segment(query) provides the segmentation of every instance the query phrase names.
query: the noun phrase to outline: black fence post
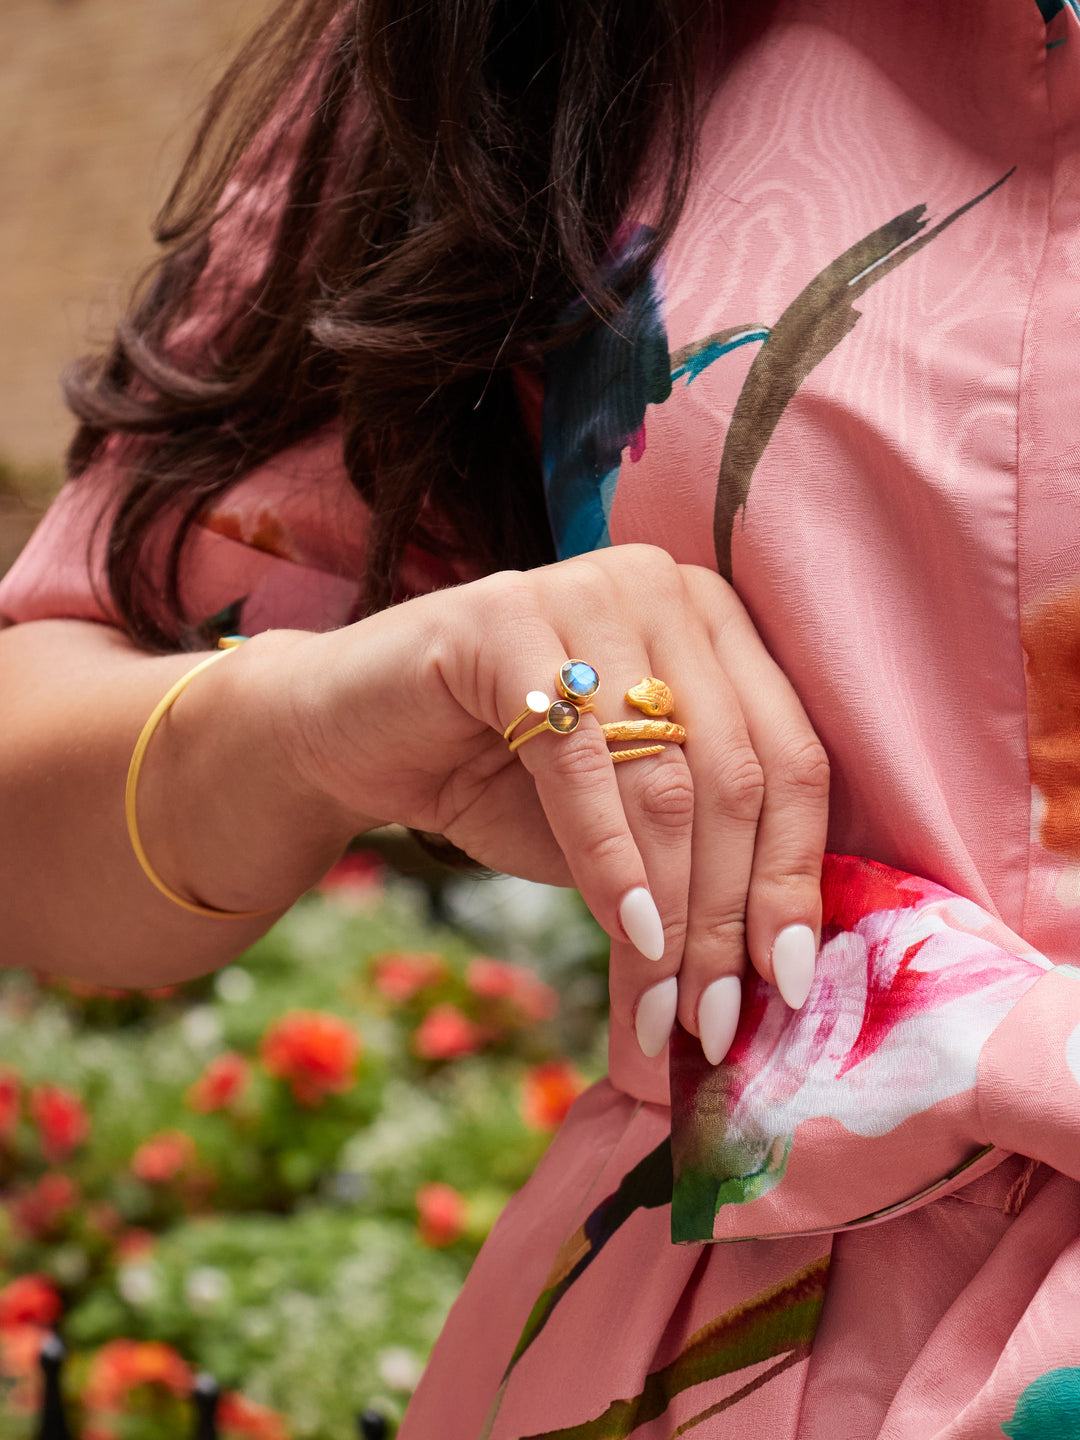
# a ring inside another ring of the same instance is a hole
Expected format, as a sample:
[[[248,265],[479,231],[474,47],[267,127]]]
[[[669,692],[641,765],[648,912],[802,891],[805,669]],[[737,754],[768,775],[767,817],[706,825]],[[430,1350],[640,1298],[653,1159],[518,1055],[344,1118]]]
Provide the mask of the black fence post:
[[[66,1353],[63,1343],[56,1334],[49,1334],[43,1342],[39,1354],[39,1363],[43,1377],[43,1394],[36,1440],[73,1440],[66,1420],[61,1387],[61,1372]]]
[[[220,1386],[214,1377],[206,1373],[201,1373],[196,1376],[193,1387],[192,1396],[196,1417],[195,1440],[219,1440],[216,1421],[220,1390]]]

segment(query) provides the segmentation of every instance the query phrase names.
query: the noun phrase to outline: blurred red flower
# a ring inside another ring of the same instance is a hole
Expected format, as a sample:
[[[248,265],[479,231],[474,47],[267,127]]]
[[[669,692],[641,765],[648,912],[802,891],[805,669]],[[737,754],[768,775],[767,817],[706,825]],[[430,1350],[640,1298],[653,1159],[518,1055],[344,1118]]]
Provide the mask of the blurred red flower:
[[[463,1234],[466,1222],[467,1208],[465,1199],[453,1186],[440,1182],[429,1182],[421,1186],[416,1193],[419,1232],[422,1243],[433,1248],[443,1248],[452,1244]]]
[[[426,1060],[445,1060],[475,1053],[481,1048],[487,1032],[468,1018],[453,1004],[446,1003],[435,1006],[424,1018],[413,1034],[411,1046],[417,1055]]]
[[[153,1232],[141,1228],[133,1227],[123,1232],[116,1241],[113,1251],[114,1258],[119,1263],[126,1263],[147,1255],[156,1246],[157,1238]]]
[[[200,1078],[188,1088],[185,1098],[189,1107],[201,1114],[228,1108],[241,1097],[250,1080],[250,1067],[246,1059],[238,1053],[230,1051],[219,1055],[210,1061]]]
[[[190,1368],[174,1348],[163,1342],[118,1338],[105,1343],[91,1359],[83,1395],[83,1402],[88,1410],[120,1410],[129,1392],[140,1385],[159,1384],[175,1396],[185,1397],[191,1392],[192,1376]]]
[[[16,1278],[0,1289],[0,1328],[23,1325],[52,1326],[62,1312],[62,1300],[53,1282],[44,1274],[30,1273]]]
[[[235,1391],[228,1391],[221,1396],[216,1413],[217,1426],[227,1440],[289,1440],[289,1433],[282,1416],[275,1411]]]
[[[0,1075],[0,1145],[13,1138],[19,1118],[21,1091],[21,1082],[17,1073],[11,1070],[1,1070]]]
[[[196,1147],[190,1136],[178,1130],[167,1130],[150,1137],[137,1149],[131,1160],[131,1169],[138,1178],[149,1184],[166,1184],[191,1166],[196,1157]]]
[[[524,1077],[521,1102],[522,1115],[527,1125],[540,1131],[553,1131],[560,1126],[574,1101],[585,1087],[583,1078],[574,1066],[567,1061],[557,1059],[542,1063],[532,1068]]]
[[[372,964],[372,974],[375,987],[388,999],[396,1003],[406,1003],[423,990],[442,982],[448,976],[448,968],[443,957],[433,951],[412,953],[389,953],[374,957]]]
[[[311,1011],[294,1011],[282,1017],[268,1028],[260,1043],[260,1054],[264,1067],[271,1076],[288,1081],[296,1102],[308,1107],[319,1106],[327,1094],[347,1091],[354,1082],[354,1071],[360,1052],[360,1038],[355,1029],[336,1015]]]
[[[316,887],[319,893],[346,905],[366,907],[382,895],[386,864],[378,853],[370,850],[363,850],[347,854],[326,874]]]
[[[88,1138],[90,1127],[89,1116],[80,1098],[72,1092],[58,1086],[46,1084],[33,1088],[30,1098],[31,1115],[38,1129],[44,1154],[51,1164],[61,1162]]]
[[[60,1221],[73,1210],[80,1197],[79,1188],[70,1177],[58,1172],[49,1172],[39,1178],[36,1183],[15,1194],[10,1201],[9,1212],[17,1230],[32,1239],[42,1239],[52,1234],[58,1227]]]
[[[518,1012],[523,1021],[535,1023],[551,1019],[558,1011],[558,998],[555,991],[533,972],[525,967],[492,958],[480,957],[472,961],[466,969],[465,983],[473,994],[483,999],[503,1002]]]
[[[86,1216],[88,1227],[98,1235],[110,1239],[118,1235],[124,1225],[121,1214],[111,1202],[100,1201],[92,1204],[87,1209]]]

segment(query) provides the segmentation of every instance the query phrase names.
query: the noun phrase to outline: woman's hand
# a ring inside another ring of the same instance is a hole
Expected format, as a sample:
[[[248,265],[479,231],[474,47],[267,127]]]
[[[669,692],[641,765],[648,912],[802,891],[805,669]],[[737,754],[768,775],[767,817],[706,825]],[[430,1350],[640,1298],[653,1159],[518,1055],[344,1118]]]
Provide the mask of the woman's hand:
[[[530,572],[501,574],[413,601],[333,634],[311,637],[294,649],[292,750],[306,784],[341,807],[346,829],[389,820],[441,835],[493,869],[548,883],[576,885],[612,941],[611,994],[614,1014],[633,1023],[645,1054],[660,1053],[677,1014],[716,1064],[727,1051],[737,1020],[745,957],[797,1007],[810,987],[820,921],[820,871],[827,823],[828,761],[791,687],[770,657],[730,586],[709,570],[678,565],[662,550],[636,545],[612,548]],[[613,765],[600,723],[633,717],[623,692],[649,674],[666,681],[675,695],[674,717],[689,733],[684,746],[666,745],[662,754]],[[571,734],[542,733],[511,754],[502,733],[535,689],[554,695],[554,679],[567,658],[587,659],[602,677],[594,708]]]

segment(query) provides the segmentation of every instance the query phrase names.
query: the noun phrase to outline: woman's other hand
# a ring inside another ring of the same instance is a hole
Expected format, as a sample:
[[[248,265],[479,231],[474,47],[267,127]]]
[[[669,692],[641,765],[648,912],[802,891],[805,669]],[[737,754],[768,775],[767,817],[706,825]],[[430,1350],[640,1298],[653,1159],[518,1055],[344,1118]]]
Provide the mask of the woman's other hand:
[[[493,869],[544,882],[576,885],[612,941],[611,996],[615,1017],[633,1024],[646,1055],[662,1051],[676,1014],[716,1064],[735,1032],[745,958],[795,1006],[802,1005],[811,981],[820,924],[820,872],[827,825],[828,760],[794,692],[766,650],[732,589],[710,570],[678,565],[659,548],[634,545],[608,549],[530,572],[510,572],[418,599],[332,634],[304,637],[291,651],[286,750],[304,787],[339,809],[344,831],[391,821],[439,834]],[[600,723],[634,717],[625,690],[651,674],[669,684],[687,740],[653,756],[613,765]],[[571,734],[541,733],[511,754],[502,734],[534,690],[555,696],[555,676],[570,657],[587,660],[602,678],[594,706]]]

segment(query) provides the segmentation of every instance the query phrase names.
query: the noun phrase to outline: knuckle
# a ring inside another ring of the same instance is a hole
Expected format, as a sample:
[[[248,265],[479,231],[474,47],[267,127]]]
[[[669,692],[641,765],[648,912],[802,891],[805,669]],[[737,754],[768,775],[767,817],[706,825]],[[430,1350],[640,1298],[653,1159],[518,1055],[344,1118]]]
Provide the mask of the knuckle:
[[[650,824],[665,829],[686,829],[691,823],[694,810],[694,788],[690,773],[685,764],[671,763],[658,765],[639,781],[635,797],[636,807]]]
[[[646,589],[653,594],[668,598],[684,587],[679,565],[665,549],[642,542],[616,546],[597,554],[605,566],[612,567],[622,583],[631,583],[636,590]]]
[[[722,761],[718,777],[717,800],[724,812],[739,821],[755,822],[760,815],[765,796],[765,774],[760,762],[750,746],[740,746],[729,751]]]
[[[820,902],[820,856],[816,863],[809,858],[786,861],[781,867],[754,879],[749,902],[757,914],[764,908],[788,914],[796,907],[800,911],[813,908]]]
[[[493,613],[501,616],[505,624],[512,630],[524,624],[533,624],[540,616],[540,603],[535,585],[527,574],[519,571],[503,571],[473,583],[473,599],[480,614],[489,616]]]
[[[610,761],[606,750],[584,737],[576,736],[551,737],[550,753],[548,767],[551,775],[559,781],[573,785],[580,791],[582,787],[600,790],[610,777]],[[550,738],[545,735],[542,739],[546,741]]]
[[[778,758],[774,779],[785,789],[800,793],[810,799],[821,799],[828,796],[830,784],[830,764],[825,750],[815,736],[787,745]]]
[[[688,936],[688,927],[685,915],[680,919],[664,922],[665,949],[665,955],[675,957],[681,957],[685,950]],[[667,973],[677,973],[677,965]]]
[[[620,829],[609,829],[598,826],[594,833],[581,836],[580,853],[592,867],[601,869],[626,860],[632,848],[632,842],[628,833]]]
[[[709,954],[737,955],[741,959],[745,952],[745,940],[746,928],[744,911],[735,912],[727,911],[696,918],[691,924],[687,942],[701,958]]]

